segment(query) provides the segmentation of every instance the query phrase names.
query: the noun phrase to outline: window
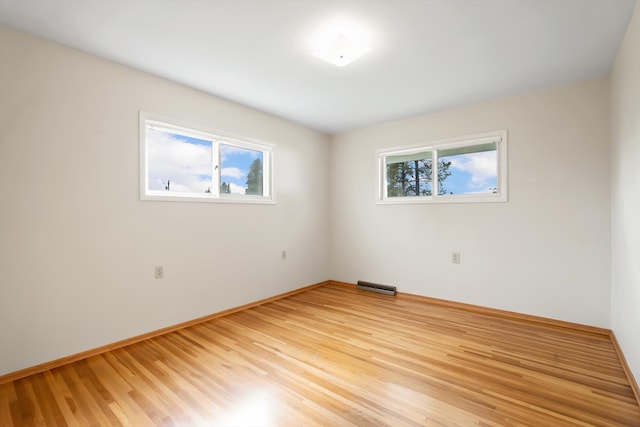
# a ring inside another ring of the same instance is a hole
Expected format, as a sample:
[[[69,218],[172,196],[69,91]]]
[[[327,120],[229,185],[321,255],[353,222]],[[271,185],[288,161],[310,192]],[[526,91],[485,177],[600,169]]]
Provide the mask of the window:
[[[423,203],[472,202],[494,202],[507,200],[507,178],[506,174],[507,146],[507,130],[437,142],[419,146],[380,150],[377,151],[379,183],[377,203]]]
[[[266,143],[211,133],[180,125],[171,121],[141,111],[140,116],[140,155],[141,161],[140,192],[142,200],[199,201],[253,203],[274,203],[272,180],[272,167],[274,146]]]

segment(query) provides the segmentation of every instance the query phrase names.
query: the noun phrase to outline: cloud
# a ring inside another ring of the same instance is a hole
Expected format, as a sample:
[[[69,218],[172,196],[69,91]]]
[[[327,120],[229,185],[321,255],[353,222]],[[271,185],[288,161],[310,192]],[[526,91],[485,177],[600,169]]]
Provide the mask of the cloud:
[[[211,185],[212,167],[212,146],[192,143],[176,138],[168,133],[156,130],[150,130],[148,152],[147,158],[150,190],[164,190],[169,180],[171,192],[204,193]]]
[[[233,194],[240,194],[244,195],[246,190],[246,187],[242,186],[232,183],[230,183],[230,192]]]
[[[487,151],[485,152],[475,153],[456,156],[451,157],[451,168],[457,169],[461,171],[471,174],[471,182],[469,183],[472,188],[485,188],[495,182],[497,171],[497,158],[496,151]]]
[[[226,177],[237,179],[241,179],[246,177],[245,172],[240,169],[236,167],[228,167],[226,168],[222,168],[221,171],[221,176]]]

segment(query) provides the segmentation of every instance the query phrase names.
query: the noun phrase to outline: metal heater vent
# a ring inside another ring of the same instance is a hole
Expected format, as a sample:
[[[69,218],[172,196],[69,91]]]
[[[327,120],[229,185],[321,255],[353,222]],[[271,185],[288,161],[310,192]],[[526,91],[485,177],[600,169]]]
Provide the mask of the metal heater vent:
[[[357,287],[358,289],[370,291],[384,294],[389,295],[396,295],[396,287],[394,286],[379,284],[363,281],[357,281]]]

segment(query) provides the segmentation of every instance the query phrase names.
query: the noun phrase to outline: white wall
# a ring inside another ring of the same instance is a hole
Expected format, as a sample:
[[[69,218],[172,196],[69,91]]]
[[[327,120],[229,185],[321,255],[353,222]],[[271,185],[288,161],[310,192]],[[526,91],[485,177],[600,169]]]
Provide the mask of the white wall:
[[[332,279],[350,282],[363,280],[396,285],[399,291],[541,316],[602,327],[610,327],[610,201],[608,80],[603,78],[583,83],[348,132],[334,137],[332,143],[331,195]],[[506,128],[508,132],[509,201],[505,203],[402,205],[375,205],[376,170],[375,149],[439,140]],[[461,265],[451,264],[451,251],[461,251]]]
[[[609,86],[605,78],[349,132],[329,138],[303,127],[173,83],[0,27],[0,375],[328,279],[348,281],[367,280],[397,285],[401,291],[604,327],[613,326],[637,377],[640,373],[640,345],[636,337],[640,301],[638,256],[640,251],[638,156],[639,152],[639,20],[637,11],[613,72],[613,184],[610,172]],[[140,109],[277,144],[277,205],[248,205],[141,202],[138,197],[138,113]],[[509,202],[488,204],[375,205],[375,150],[507,128],[509,132]],[[613,187],[613,268],[611,272],[610,193]],[[154,265],[165,265],[165,280],[153,280]],[[449,261],[452,250],[462,252],[462,263],[456,266]],[[287,261],[280,260],[280,250],[287,249]]]
[[[636,6],[635,12],[628,29],[611,74],[611,114],[613,151],[612,158],[612,328],[621,346],[630,367],[636,379],[640,381],[640,6]]]
[[[0,375],[328,279],[328,180],[329,138],[303,127],[173,83],[0,27],[0,262]],[[138,111],[142,110],[276,144],[277,205],[244,205],[139,201],[138,189]],[[166,278],[156,281],[153,276],[155,265],[164,265]],[[287,260],[281,260],[281,249],[287,249]]]

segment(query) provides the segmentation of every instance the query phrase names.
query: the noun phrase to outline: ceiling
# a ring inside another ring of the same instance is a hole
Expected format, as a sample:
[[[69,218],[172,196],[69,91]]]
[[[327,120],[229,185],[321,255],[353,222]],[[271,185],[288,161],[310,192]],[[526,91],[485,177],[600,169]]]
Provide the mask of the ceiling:
[[[365,1],[289,0],[0,0],[0,23],[219,96],[296,122],[328,134],[423,114],[538,89],[605,75],[609,72],[635,6],[635,0],[371,0]],[[375,49],[346,67],[335,67],[311,55],[310,36],[326,22],[338,18],[350,19],[369,29]]]

